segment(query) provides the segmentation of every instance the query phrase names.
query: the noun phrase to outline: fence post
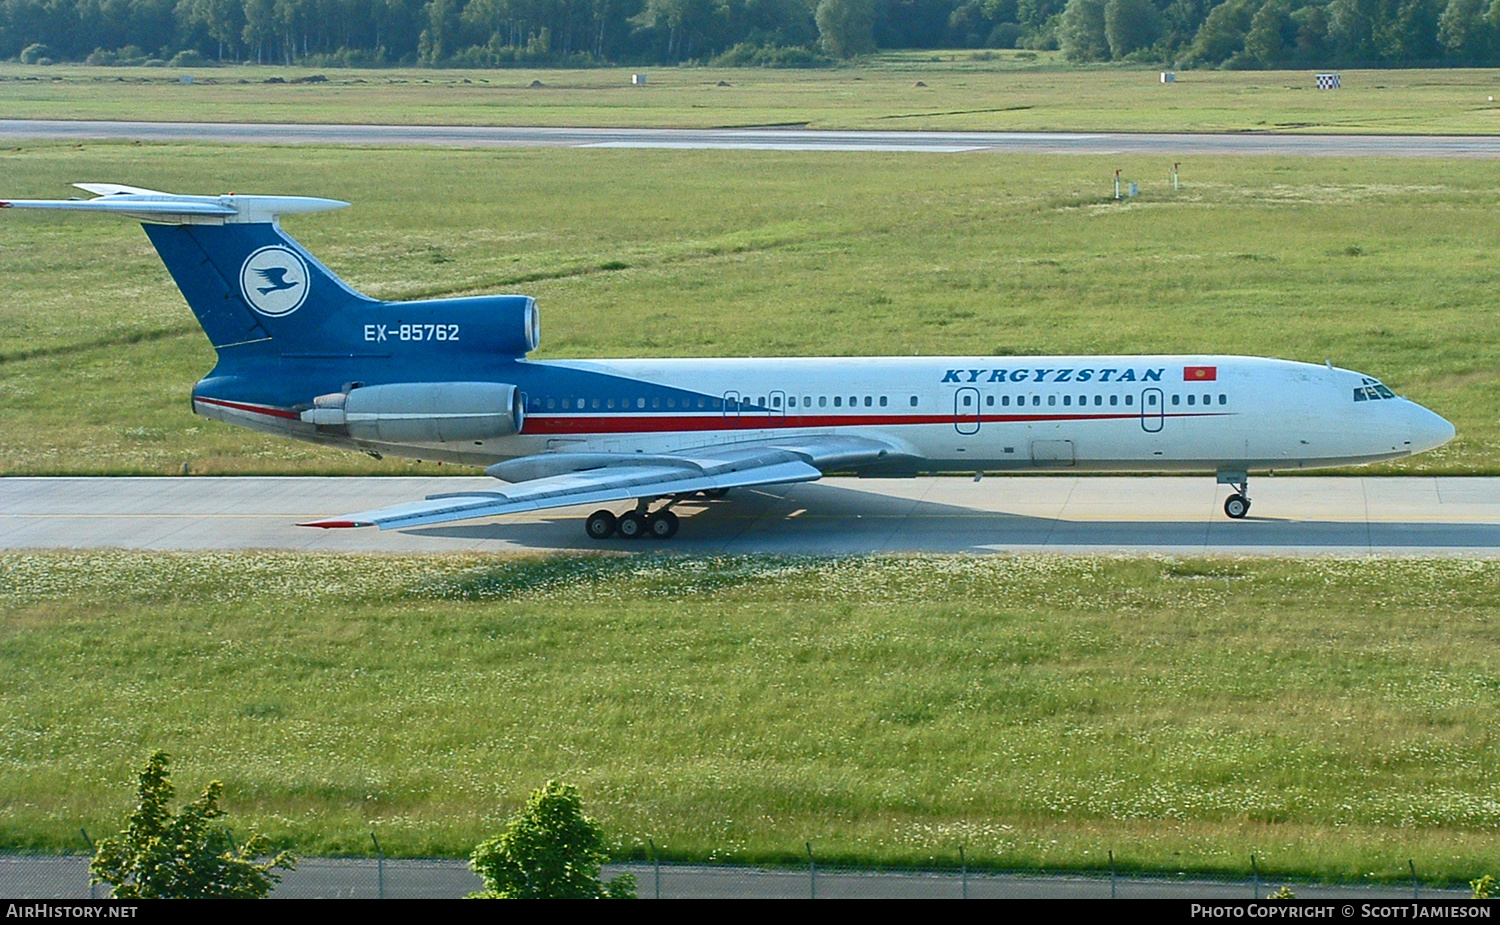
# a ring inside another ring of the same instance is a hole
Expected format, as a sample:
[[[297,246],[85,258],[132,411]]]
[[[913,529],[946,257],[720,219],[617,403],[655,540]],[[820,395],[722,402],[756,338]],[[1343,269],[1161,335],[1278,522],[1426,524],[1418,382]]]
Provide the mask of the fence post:
[[[966,859],[963,846],[960,844],[958,848],[960,856],[961,866],[962,898],[968,900]]]
[[[816,879],[815,864],[810,842],[805,843],[809,861],[810,895],[810,899],[816,899]]]
[[[1259,892],[1260,886],[1258,868],[1254,854],[1252,854],[1251,859],[1253,878],[1253,899],[1258,901],[1260,898]]]
[[[95,845],[84,828],[80,826],[80,833],[89,849],[90,853],[90,861],[93,855],[97,853]],[[86,869],[86,875],[88,883],[89,893],[89,898],[91,901],[96,899],[96,885],[92,877],[90,870]]]
[[[660,860],[658,855],[654,846],[654,840],[648,836],[648,844],[654,864],[654,899],[661,899],[660,880]]]
[[[1408,862],[1412,877],[1413,895],[1414,900],[1419,900],[1419,883],[1413,860],[1409,858]]]
[[[1111,899],[1117,899],[1116,869],[1112,849],[1108,852],[1111,876]]]
[[[383,866],[383,852],[374,832],[370,831],[370,836],[377,852],[377,899],[384,899]]]

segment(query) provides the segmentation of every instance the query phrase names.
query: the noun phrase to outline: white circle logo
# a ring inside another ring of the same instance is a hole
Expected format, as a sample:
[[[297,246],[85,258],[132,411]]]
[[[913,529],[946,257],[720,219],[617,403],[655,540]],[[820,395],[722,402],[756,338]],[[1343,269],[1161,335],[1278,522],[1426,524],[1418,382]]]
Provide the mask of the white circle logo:
[[[241,292],[245,300],[255,311],[268,316],[282,316],[294,312],[303,304],[308,292],[309,271],[306,263],[301,256],[289,248],[281,245],[270,245],[257,250],[246,259],[240,273]]]

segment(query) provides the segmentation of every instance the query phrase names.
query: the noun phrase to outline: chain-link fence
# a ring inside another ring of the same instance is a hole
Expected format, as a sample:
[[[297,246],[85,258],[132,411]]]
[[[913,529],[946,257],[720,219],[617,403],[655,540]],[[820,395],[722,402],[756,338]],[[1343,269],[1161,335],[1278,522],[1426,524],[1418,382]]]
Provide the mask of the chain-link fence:
[[[1043,871],[976,872],[959,869],[928,870],[879,870],[821,866],[812,858],[800,868],[769,869],[737,866],[639,863],[606,865],[604,879],[624,873],[635,875],[639,898],[1121,898],[1202,900],[1219,899],[1245,900],[1263,898],[1285,886],[1299,899],[1361,900],[1466,899],[1470,891],[1425,886],[1412,866],[1407,881],[1372,885],[1300,883],[1262,873],[1252,866],[1243,877],[1050,873]],[[461,898],[481,887],[464,860],[391,859],[378,858],[303,858],[294,871],[285,872],[272,898]],[[107,888],[89,884],[87,856],[0,855],[0,897],[11,899],[73,899],[106,898]]]

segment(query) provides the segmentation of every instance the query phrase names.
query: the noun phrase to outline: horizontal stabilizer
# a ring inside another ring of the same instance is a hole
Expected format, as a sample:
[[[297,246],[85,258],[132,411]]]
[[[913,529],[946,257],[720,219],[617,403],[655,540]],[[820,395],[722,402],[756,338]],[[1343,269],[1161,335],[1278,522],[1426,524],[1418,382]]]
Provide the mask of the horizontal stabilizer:
[[[112,213],[142,221],[169,224],[235,224],[272,222],[280,215],[316,212],[346,207],[348,203],[335,200],[307,197],[239,195],[231,194],[216,196],[180,195],[113,184],[79,183],[74,186],[100,195],[93,199],[43,200],[0,200],[0,208],[40,209]]]

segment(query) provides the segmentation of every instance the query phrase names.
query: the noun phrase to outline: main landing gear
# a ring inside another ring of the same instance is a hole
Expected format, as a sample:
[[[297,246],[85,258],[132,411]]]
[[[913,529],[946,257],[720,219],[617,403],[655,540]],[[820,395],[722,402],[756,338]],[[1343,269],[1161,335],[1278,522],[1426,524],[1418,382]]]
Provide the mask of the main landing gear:
[[[604,540],[616,535],[626,539],[651,538],[665,540],[673,538],[680,529],[680,518],[670,509],[678,504],[695,498],[717,500],[724,498],[730,492],[727,487],[671,496],[662,507],[650,511],[650,505],[656,498],[639,499],[635,509],[617,516],[607,509],[597,510],[585,520],[585,530],[589,537],[596,540]]]
[[[674,501],[654,512],[648,510],[646,501],[640,501],[636,509],[617,516],[608,510],[597,510],[586,519],[585,529],[589,537],[596,540],[604,540],[616,534],[626,539],[652,538],[666,540],[676,535],[680,526],[680,518],[669,509]]]
[[[1231,484],[1235,490],[1226,500],[1224,504],[1224,513],[1232,519],[1244,519],[1252,506],[1248,494],[1248,475],[1243,472],[1219,472],[1218,477],[1219,484]]]

